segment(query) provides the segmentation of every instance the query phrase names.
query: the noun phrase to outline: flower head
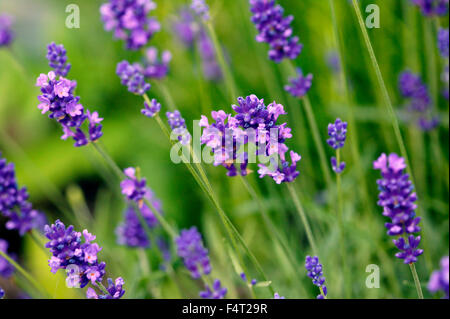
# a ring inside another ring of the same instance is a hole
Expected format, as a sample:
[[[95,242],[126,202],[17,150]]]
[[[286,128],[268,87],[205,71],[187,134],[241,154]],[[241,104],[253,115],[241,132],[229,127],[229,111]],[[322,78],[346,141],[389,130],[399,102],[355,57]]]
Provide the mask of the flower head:
[[[272,299],[285,299],[285,297],[284,296],[280,296],[279,293],[275,292],[274,294],[274,298]]]
[[[169,125],[172,130],[172,135],[174,135],[182,145],[187,145],[190,143],[191,137],[190,133],[187,129],[185,121],[178,110],[173,111],[175,112],[166,112],[166,115],[168,122]]]
[[[449,57],[449,30],[450,29],[446,28],[447,29],[441,28],[438,33],[438,46],[440,53],[442,57],[447,58]]]
[[[145,59],[142,68],[142,73],[146,79],[150,79],[154,78],[156,79],[160,79],[164,78],[167,74],[169,70],[169,63],[172,58],[170,51],[163,51],[159,57],[158,50],[154,47],[148,47],[145,52]]]
[[[192,0],[191,6],[190,7],[195,13],[198,16],[205,21],[208,21],[210,18],[209,11],[209,7],[205,2],[205,0]]]
[[[153,117],[159,112],[161,108],[161,104],[155,99],[152,99],[150,104],[148,104],[145,100],[144,105],[144,109],[141,110],[141,113],[146,116],[149,117]]]
[[[335,122],[328,125],[328,134],[330,138],[326,141],[332,148],[336,150],[343,147],[345,143],[346,139],[347,131],[347,122],[340,121],[342,120],[338,118],[337,118]]]
[[[441,258],[440,265],[441,269],[433,271],[429,280],[428,285],[428,289],[431,293],[435,293],[439,291],[443,291],[445,299],[449,299],[449,256]]]
[[[148,83],[147,84],[145,77],[143,73],[142,66],[138,64],[131,65],[128,61],[123,61],[117,64],[116,73],[121,80],[122,85],[127,86],[129,92],[139,95],[145,94],[152,86]]]
[[[5,14],[1,14],[0,17],[0,48],[9,46],[12,42],[14,38],[14,34],[11,27],[12,27],[13,19],[11,16]]]
[[[208,251],[203,245],[202,238],[196,227],[191,228],[182,230],[179,237],[177,237],[175,241],[177,246],[177,253],[184,261],[185,266],[190,271],[192,278],[200,278],[202,274],[208,275],[211,271],[211,267],[209,258]]]
[[[433,16],[443,16],[447,14],[448,10],[449,0],[411,0],[414,5],[418,6],[421,10],[423,15],[428,17]]]
[[[5,295],[5,291],[0,287],[0,299],[3,299]]]
[[[293,96],[297,98],[301,98],[305,96],[309,90],[311,88],[312,84],[313,75],[311,74],[304,76],[302,71],[299,67],[297,70],[297,76],[292,78],[290,78],[290,85],[286,85],[285,90],[291,94]]]
[[[152,0],[109,0],[108,2],[103,4],[100,9],[101,16],[104,23],[104,27],[106,31],[113,31],[114,38],[126,41],[126,48],[130,50],[137,50],[145,46],[155,33],[159,31],[161,27],[158,21],[154,18],[149,16],[150,12],[156,9],[156,3]]]
[[[404,159],[393,153],[388,156],[383,153],[373,164],[374,169],[381,171],[382,178],[377,181],[378,186],[380,191],[378,205],[384,208],[383,215],[390,218],[392,220],[384,225],[388,230],[387,234],[391,236],[400,236],[404,234],[409,236],[406,241],[402,236],[393,242],[401,252],[396,255],[397,258],[404,259],[404,263],[412,263],[416,261],[418,256],[423,253],[423,250],[417,248],[420,241],[420,235],[416,238],[410,234],[420,232],[419,223],[421,219],[415,213],[417,196],[413,191],[413,187],[408,174],[404,173],[406,166]]]
[[[227,292],[227,288],[221,287],[221,283],[219,279],[216,279],[213,284],[211,288],[207,285],[205,285],[205,290],[200,292],[200,297],[204,299],[223,299],[225,296]]]
[[[275,62],[280,63],[285,57],[294,61],[301,52],[302,48],[302,44],[299,43],[298,37],[292,35],[293,33],[291,25],[294,16],[284,16],[284,10],[280,5],[276,5],[274,0],[250,0],[251,11],[253,14],[252,21],[256,26],[259,33],[255,39],[259,42],[265,42],[270,45],[269,58]]]
[[[312,279],[313,284],[321,288],[321,292],[317,297],[317,299],[324,299],[327,295],[327,288],[324,283],[325,283],[325,277],[323,277],[323,269],[322,264],[319,263],[319,259],[317,256],[311,257],[312,256],[307,256],[305,262],[305,267],[308,272],[308,276]]]
[[[98,295],[95,289],[88,287],[86,295],[88,299],[119,299],[124,295],[125,291],[124,289],[123,291],[123,286],[125,283],[123,279],[124,278],[119,277],[114,281],[110,278],[107,279],[108,285],[106,289],[108,293],[106,294],[102,294]]]
[[[71,66],[67,61],[66,51],[63,45],[56,45],[53,41],[48,47],[47,59],[49,62],[49,66],[54,69],[56,75],[65,77],[69,73]]]
[[[45,216],[40,212],[32,208],[32,204],[28,201],[29,197],[28,193],[25,187],[19,188],[16,178],[14,164],[7,162],[0,153],[0,214],[7,218],[6,228],[10,230],[17,230],[21,236],[33,229],[41,230],[45,223]]]

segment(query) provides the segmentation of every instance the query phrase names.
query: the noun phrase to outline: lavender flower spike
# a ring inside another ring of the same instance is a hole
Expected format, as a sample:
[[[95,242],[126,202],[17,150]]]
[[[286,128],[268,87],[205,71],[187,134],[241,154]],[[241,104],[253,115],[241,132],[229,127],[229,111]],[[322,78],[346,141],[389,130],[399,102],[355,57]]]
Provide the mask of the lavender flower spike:
[[[152,99],[150,104],[148,104],[145,100],[144,105],[144,109],[141,110],[141,113],[147,117],[151,118],[152,117],[153,117],[159,112],[161,108],[161,104],[155,99]]]
[[[431,293],[435,293],[441,290],[444,294],[444,298],[449,299],[449,256],[441,258],[440,264],[441,268],[438,270],[433,271],[433,272],[428,283],[428,289]]]
[[[88,299],[119,299],[124,295],[125,291],[124,289],[123,291],[123,286],[125,283],[123,279],[124,278],[119,277],[114,281],[110,278],[107,279],[108,285],[109,286],[105,289],[108,291],[108,294],[102,294],[98,295],[94,289],[90,287],[87,289],[87,293],[86,295]]]
[[[172,134],[176,136],[176,137],[182,145],[186,145],[190,144],[191,136],[186,126],[185,121],[178,110],[173,111],[175,112],[167,112],[166,114],[170,128],[172,129]]]
[[[118,63],[116,70],[116,74],[118,75],[121,80],[121,84],[127,87],[129,92],[138,95],[144,95],[151,87],[151,85],[145,81],[145,77],[143,73],[142,67],[140,65],[136,64],[131,65],[128,61],[123,61]]]
[[[408,174],[404,173],[406,166],[404,159],[393,153],[388,156],[383,153],[373,164],[374,169],[380,170],[383,178],[378,180],[377,183],[380,191],[378,205],[384,208],[383,215],[390,218],[392,220],[385,225],[388,230],[387,235],[394,236],[408,236],[406,241],[404,237],[400,237],[393,241],[400,251],[395,257],[403,259],[405,264],[413,263],[417,261],[417,257],[423,253],[423,250],[417,248],[420,242],[421,236],[415,237],[411,235],[421,231],[418,225],[421,219],[415,213],[417,196],[413,191],[413,187]]]
[[[328,125],[328,134],[330,138],[326,141],[330,146],[338,152],[339,152],[339,149],[343,147],[345,143],[347,132],[347,122],[343,122],[338,117],[335,122]],[[333,171],[338,174],[342,173],[346,166],[345,162],[338,162],[338,159],[335,157],[331,157],[331,162]]]
[[[5,294],[4,290],[0,287],[0,299],[3,299],[5,295]]]
[[[207,249],[203,245],[202,238],[196,227],[193,227],[189,229],[182,230],[179,237],[177,237],[175,241],[177,246],[177,253],[184,261],[185,266],[190,272],[192,277],[196,279],[201,277],[202,274],[207,275],[211,272],[211,267]]]
[[[66,77],[69,72],[71,68],[71,64],[67,62],[66,50],[63,45],[56,45],[53,41],[48,47],[47,59],[49,62],[49,66],[54,69],[57,76],[61,76]]]
[[[105,30],[108,31],[113,31],[114,38],[126,41],[126,48],[130,50],[137,50],[145,46],[155,33],[161,29],[159,22],[155,18],[149,17],[150,12],[156,9],[156,3],[152,0],[110,0],[100,7],[100,11]]]
[[[428,17],[435,16],[443,16],[447,14],[448,10],[449,0],[411,0],[414,5],[418,6],[421,10],[423,15]]]
[[[9,46],[12,42],[14,38],[14,34],[11,28],[12,27],[13,19],[11,16],[5,14],[1,14],[0,17],[0,48]]]
[[[302,44],[299,43],[299,38],[293,35],[291,24],[294,18],[291,16],[284,17],[284,9],[279,5],[275,5],[275,0],[250,0],[251,11],[253,14],[252,21],[256,26],[259,33],[255,39],[259,42],[264,42],[268,43],[270,47],[269,54],[269,58],[275,62],[278,63],[287,58],[293,60],[301,53],[302,48]]]
[[[301,98],[305,96],[309,90],[311,88],[312,84],[313,75],[311,74],[304,76],[302,71],[299,67],[297,70],[297,76],[289,79],[290,81],[290,85],[285,85],[285,90],[288,92],[293,96],[297,98]]]
[[[2,155],[0,151],[0,214],[7,218],[6,228],[10,230],[17,230],[21,236],[33,229],[41,230],[45,223],[45,216],[40,212],[34,209],[29,201],[29,195],[25,187],[19,188],[16,178],[14,164],[12,163],[7,163],[6,159],[2,158]]]
[[[447,29],[441,28],[438,33],[438,45],[439,51],[442,57],[444,58],[448,58],[449,56],[449,30],[450,29],[446,28]]]
[[[210,18],[209,10],[209,6],[205,3],[205,0],[192,0],[192,2],[190,8],[194,11],[196,15],[203,19],[203,21],[208,21]]]
[[[321,288],[321,292],[317,297],[317,299],[325,299],[327,295],[327,288],[324,283],[325,283],[325,279],[323,276],[323,269],[322,264],[319,263],[319,260],[317,256],[311,257],[312,256],[307,256],[305,262],[305,267],[308,272],[308,276],[312,279],[314,285],[319,286],[317,287]]]
[[[170,51],[163,51],[160,58],[158,55],[158,51],[155,47],[151,47],[145,50],[145,59],[144,63],[142,67],[142,73],[146,79],[161,79],[165,77],[169,71],[169,63],[172,58]]]
[[[205,285],[205,290],[200,292],[200,297],[204,299],[223,299],[225,296],[227,292],[227,288],[225,288],[221,287],[221,283],[219,279],[216,279],[212,285],[212,289],[207,285]]]

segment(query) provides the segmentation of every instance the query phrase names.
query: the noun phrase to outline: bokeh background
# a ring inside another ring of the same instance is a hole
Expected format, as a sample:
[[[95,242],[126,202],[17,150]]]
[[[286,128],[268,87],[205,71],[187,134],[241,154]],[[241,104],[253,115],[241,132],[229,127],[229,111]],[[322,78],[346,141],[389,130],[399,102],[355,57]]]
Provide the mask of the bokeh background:
[[[228,297],[248,297],[247,290],[235,272],[224,244],[224,231],[214,209],[184,166],[170,162],[169,145],[155,122],[141,115],[142,99],[127,92],[115,74],[116,64],[122,60],[137,61],[140,54],[126,51],[122,42],[113,40],[112,34],[104,31],[99,11],[102,0],[0,0],[0,13],[8,13],[15,17],[16,38],[11,49],[0,49],[0,149],[4,157],[15,163],[20,185],[28,187],[33,205],[46,213],[50,222],[59,217],[66,223],[72,222],[80,229],[88,228],[104,248],[100,256],[107,262],[110,275],[125,277],[128,298],[167,298],[196,297],[201,284],[190,280],[178,259],[173,265],[184,288],[182,295],[155,264],[152,271],[143,271],[141,252],[119,246],[116,242],[115,229],[122,220],[125,205],[118,185],[111,182],[111,174],[91,148],[74,149],[71,142],[60,140],[60,127],[37,110],[38,89],[33,84],[39,73],[47,73],[46,46],[53,41],[65,45],[72,68],[69,78],[78,81],[77,94],[84,106],[97,110],[104,119],[103,144],[121,167],[139,166],[149,185],[161,200],[166,217],[180,228],[196,225],[201,231],[212,258],[214,276],[220,278],[229,291]],[[381,28],[368,30],[407,145],[419,197],[418,214],[423,217],[422,246],[425,250],[417,265],[426,297],[432,297],[425,288],[432,270],[438,268],[440,258],[449,252],[449,196],[448,101],[441,97],[440,73],[445,63],[437,53],[435,19],[427,19],[407,0],[372,0],[361,4],[377,3],[381,10]],[[417,296],[408,266],[394,257],[396,249],[385,232],[382,209],[376,205],[378,172],[372,170],[372,162],[383,152],[399,152],[390,120],[387,114],[351,4],[346,0],[335,0],[353,109],[356,120],[361,160],[370,201],[365,201],[360,197],[361,179],[357,174],[350,150],[350,139],[341,153],[348,166],[343,176],[344,213],[347,257],[353,298],[404,298]],[[296,187],[319,243],[320,258],[323,263],[330,297],[345,297],[340,255],[336,190],[326,187],[311,132],[301,103],[283,92],[290,70],[286,63],[276,64],[267,59],[267,45],[255,42],[256,29],[251,24],[248,0],[208,0],[214,25],[241,96],[255,94],[269,102],[275,100],[284,105],[288,113],[284,118],[293,129],[294,136],[289,146],[303,156]],[[249,180],[261,193],[275,223],[287,239],[298,260],[298,268],[291,267],[270,233],[266,232],[256,205],[238,179],[227,178],[223,168],[210,166],[207,171],[225,209],[263,266],[275,290],[287,298],[314,298],[318,292],[306,275],[303,258],[310,253],[304,230],[284,185],[278,186],[269,178],[260,180],[255,172]],[[279,1],[286,13],[294,15],[293,28],[305,48],[295,63],[306,72],[314,74],[313,86],[309,94],[317,121],[325,144],[327,125],[337,117],[347,120],[349,108],[344,99],[342,82],[328,61],[337,51],[328,0]],[[155,13],[162,25],[162,31],[156,34],[149,44],[173,53],[170,73],[164,82],[192,131],[192,121],[219,108],[231,113],[232,104],[223,81],[207,81],[203,75],[197,50],[186,48],[173,32],[173,23],[187,0],[156,1],[158,7]],[[400,96],[397,83],[400,72],[406,69],[419,73],[430,88],[434,111],[441,120],[439,127],[428,133],[420,131],[404,109],[405,100]],[[83,292],[65,288],[63,273],[51,275],[43,252],[31,242],[5,230],[0,218],[0,238],[7,238],[22,263],[55,298],[83,297]],[[81,29],[65,28],[66,5],[74,3],[81,8]],[[381,289],[366,289],[366,267],[369,263],[380,266]],[[7,282],[0,280],[13,297],[23,296],[19,287],[26,288],[26,283],[19,277]],[[165,97],[157,84],[148,93],[162,102],[164,111]],[[257,296],[272,298],[265,287],[256,288]],[[61,213],[62,208],[72,213],[74,218],[70,221]],[[438,22],[448,27],[448,15]],[[155,258],[151,249],[147,253],[151,261]],[[332,156],[332,149],[326,146],[327,156]]]

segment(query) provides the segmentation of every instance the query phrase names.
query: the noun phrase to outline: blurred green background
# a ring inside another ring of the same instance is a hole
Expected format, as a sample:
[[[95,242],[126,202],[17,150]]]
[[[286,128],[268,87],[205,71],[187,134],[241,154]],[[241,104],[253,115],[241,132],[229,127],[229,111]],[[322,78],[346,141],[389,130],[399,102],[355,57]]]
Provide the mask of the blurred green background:
[[[127,52],[122,42],[114,40],[111,33],[104,31],[99,11],[102,0],[0,0],[0,13],[8,13],[15,17],[16,38],[11,49],[0,49],[0,150],[7,159],[15,163],[20,185],[27,186],[35,207],[46,212],[50,222],[57,218],[70,223],[61,213],[61,206],[74,213],[74,223],[79,230],[86,228],[96,234],[110,275],[125,277],[128,298],[165,298],[196,297],[202,284],[190,280],[178,259],[173,266],[184,290],[180,293],[156,264],[150,272],[144,271],[142,253],[116,245],[115,229],[122,219],[125,206],[118,184],[110,182],[110,174],[92,148],[75,149],[71,142],[60,140],[60,127],[37,110],[39,89],[33,83],[40,73],[47,73],[46,46],[53,41],[64,44],[72,67],[68,77],[79,82],[76,93],[85,107],[98,111],[103,118],[104,132],[102,142],[120,167],[139,166],[149,185],[162,201],[165,215],[181,229],[195,224],[201,230],[212,258],[213,276],[221,279],[229,291],[228,297],[248,297],[248,291],[235,273],[224,245],[224,232],[216,213],[184,165],[171,163],[169,155],[170,146],[154,121],[141,115],[142,99],[127,92],[115,74],[116,64],[122,60],[137,61],[140,53]],[[445,62],[439,57],[436,46],[436,20],[423,18],[419,10],[406,0],[362,1],[362,8],[374,1],[381,8],[381,28],[368,30],[388,89],[398,115],[412,165],[420,206],[417,212],[423,218],[422,247],[426,251],[417,264],[426,297],[432,297],[425,289],[431,271],[439,267],[439,259],[448,253],[449,234],[448,213],[449,168],[448,129],[448,102],[440,96],[440,74]],[[334,0],[343,43],[344,59],[357,126],[359,149],[370,201],[365,201],[360,197],[361,180],[357,174],[350,150],[351,138],[341,153],[348,166],[343,176],[343,185],[346,250],[353,298],[390,298],[417,297],[409,268],[394,256],[396,249],[385,232],[382,209],[376,205],[378,172],[372,170],[372,162],[383,152],[399,152],[394,135],[351,4],[346,0]],[[275,64],[267,59],[267,45],[255,42],[256,29],[251,24],[248,0],[207,0],[210,6],[214,25],[242,97],[253,93],[269,102],[275,100],[284,105],[289,115],[282,117],[293,129],[294,136],[289,146],[302,155],[296,187],[318,241],[330,298],[344,297],[337,212],[336,190],[326,187],[310,129],[301,103],[282,91],[289,75],[287,63]],[[255,172],[249,179],[260,191],[275,223],[287,239],[298,261],[298,268],[291,267],[270,233],[265,231],[256,205],[238,179],[226,178],[224,168],[209,166],[206,170],[225,209],[262,265],[276,291],[287,298],[313,298],[319,293],[307,276],[303,265],[305,256],[310,253],[304,230],[284,185],[278,186],[269,178],[259,180]],[[347,120],[350,107],[345,102],[342,83],[326,59],[337,50],[328,0],[279,1],[286,13],[294,15],[293,29],[305,46],[296,64],[314,75],[313,86],[309,94],[318,125],[325,143],[327,124],[337,117]],[[169,76],[163,81],[192,131],[192,121],[219,108],[229,112],[236,100],[230,100],[224,83],[205,81],[196,54],[186,49],[172,32],[172,25],[187,0],[156,1],[158,8],[155,12],[163,28],[149,43],[161,50],[168,49],[174,54]],[[397,84],[399,73],[407,68],[419,73],[428,84],[441,125],[429,134],[421,132],[405,113]],[[50,274],[44,254],[31,241],[25,241],[0,227],[0,238],[8,238],[21,263],[30,270],[54,297],[80,297],[83,293],[64,288],[64,274]],[[74,3],[81,8],[81,29],[65,28],[66,5]],[[381,289],[366,289],[366,267],[369,263],[380,266]],[[165,111],[165,98],[157,84],[148,93],[162,102]],[[17,277],[7,284],[13,296],[19,296],[13,288],[14,282],[23,288],[27,284]],[[256,288],[257,297],[272,298],[266,288]],[[443,26],[449,26],[447,16],[438,22]],[[152,262],[156,258],[152,249],[148,253]],[[327,156],[333,156],[331,148],[326,146]]]

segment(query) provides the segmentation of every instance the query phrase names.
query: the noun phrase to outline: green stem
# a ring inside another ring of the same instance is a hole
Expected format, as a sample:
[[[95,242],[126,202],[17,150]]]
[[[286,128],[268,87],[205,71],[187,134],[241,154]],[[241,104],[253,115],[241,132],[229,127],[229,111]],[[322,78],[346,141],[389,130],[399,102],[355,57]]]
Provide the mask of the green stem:
[[[167,104],[168,108],[170,111],[174,111],[176,109],[176,105],[173,99],[171,94],[169,92],[166,85],[165,84],[161,82],[157,82],[156,86],[158,87],[158,88],[162,93]],[[144,100],[145,98],[148,104],[150,102],[148,97],[147,94],[144,94]]]
[[[411,263],[409,264],[414,281],[418,296],[419,299],[424,299],[422,290],[419,278],[417,273],[416,268],[414,263]]]
[[[224,75],[226,85],[229,92],[230,97],[233,102],[237,98],[236,94],[237,90],[236,89],[236,85],[234,79],[226,62],[224,56],[223,51],[218,40],[217,35],[211,23],[207,22],[208,23],[204,23],[214,45],[218,61]]]
[[[317,150],[319,154],[320,162],[324,175],[326,182],[330,190],[332,184],[331,179],[331,175],[330,171],[326,157],[324,148],[320,133],[317,124],[311,105],[310,101],[307,95],[302,99],[304,105],[306,114],[307,114],[308,120],[310,124],[313,136],[314,141],[316,145]]]
[[[318,252],[316,244],[314,239],[313,234],[308,221],[306,215],[292,183],[286,183],[287,187],[289,191],[296,208],[297,211],[300,217],[305,228],[306,234],[308,240],[314,255],[318,256]]]
[[[0,256],[2,257],[12,265],[18,272],[22,274],[24,278],[28,280],[36,290],[40,292],[42,296],[48,297],[47,293],[37,281],[23,268],[5,253],[4,252],[0,250]]]
[[[409,160],[408,156],[401,132],[398,120],[397,118],[387,89],[374,51],[367,31],[359,7],[359,0],[353,0],[353,5],[359,24],[370,57],[382,94],[386,108],[391,119],[397,142],[400,149],[401,153],[405,160],[407,166],[406,168],[412,180],[413,180],[413,177]]]

